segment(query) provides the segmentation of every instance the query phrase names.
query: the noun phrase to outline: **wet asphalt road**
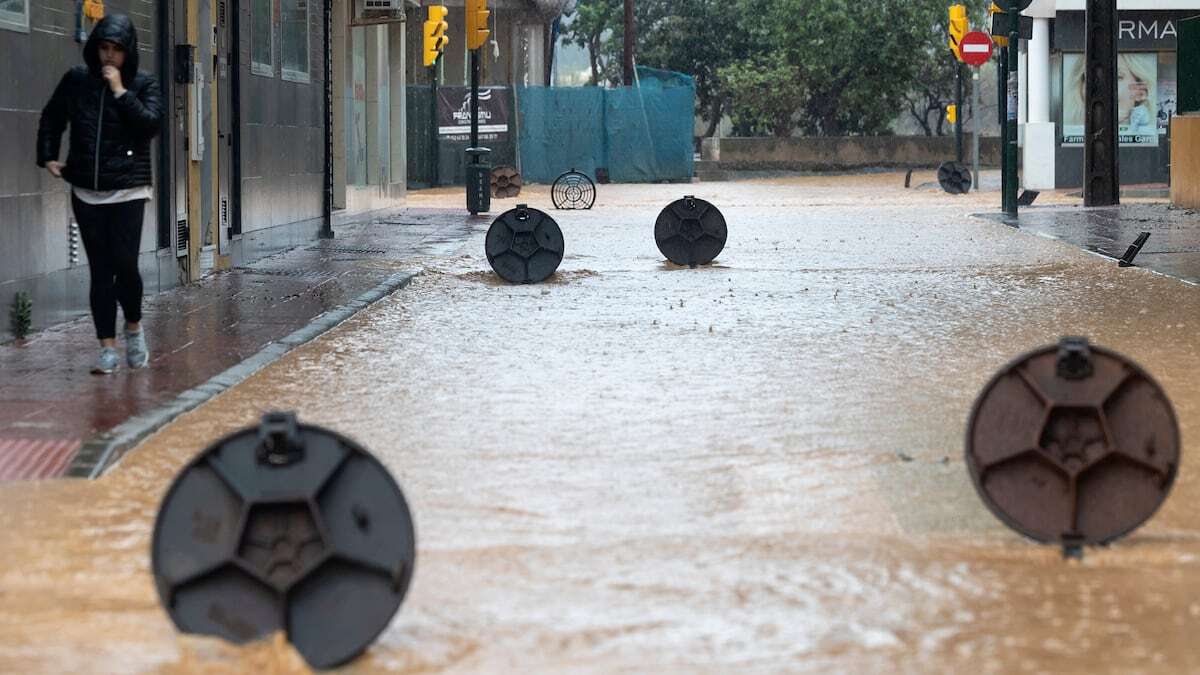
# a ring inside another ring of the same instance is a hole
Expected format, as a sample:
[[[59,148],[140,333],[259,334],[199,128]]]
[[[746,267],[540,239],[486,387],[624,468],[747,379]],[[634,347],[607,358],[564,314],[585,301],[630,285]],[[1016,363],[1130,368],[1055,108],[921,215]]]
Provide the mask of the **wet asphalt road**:
[[[568,244],[561,271],[543,286],[510,286],[494,278],[483,255],[482,225],[455,255],[419,260],[427,272],[410,286],[165,428],[99,481],[0,485],[0,672],[292,672],[303,663],[279,640],[237,649],[209,639],[178,636],[157,603],[146,554],[157,504],[175,471],[208,442],[277,408],[351,435],[379,455],[403,486],[416,518],[420,553],[409,597],[388,630],[348,672],[1195,672],[1200,662],[1194,643],[1200,623],[1200,488],[1188,449],[1200,415],[1197,291],[1193,286],[1139,269],[1126,270],[1069,246],[968,215],[995,208],[995,194],[959,198],[901,189],[902,175],[801,178],[685,186],[603,186],[594,211],[557,214]],[[1012,356],[1075,333],[1132,356],[1159,380],[1176,406],[1185,445],[1181,471],[1170,499],[1150,523],[1126,540],[1073,561],[1021,539],[998,523],[976,498],[961,457],[970,404],[991,374]],[[691,270],[664,263],[650,236],[654,218],[665,203],[687,192],[719,204],[730,225],[729,245],[712,267]],[[413,204],[461,200],[447,192],[413,196]],[[529,204],[548,208],[545,192],[529,191]]]

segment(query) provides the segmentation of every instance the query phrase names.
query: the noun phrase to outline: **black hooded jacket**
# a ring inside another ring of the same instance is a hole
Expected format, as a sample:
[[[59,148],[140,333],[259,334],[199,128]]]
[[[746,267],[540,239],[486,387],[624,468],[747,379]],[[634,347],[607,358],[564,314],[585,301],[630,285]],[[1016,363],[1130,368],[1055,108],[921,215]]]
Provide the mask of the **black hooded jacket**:
[[[138,71],[137,30],[126,15],[110,15],[98,22],[86,42],[83,52],[86,65],[74,67],[64,75],[41,114],[37,143],[37,165],[43,168],[48,161],[58,161],[62,134],[69,124],[70,132],[69,150],[62,176],[72,185],[92,190],[115,190],[152,184],[151,140],[159,131],[163,108],[159,86],[152,76]],[[117,99],[101,75],[102,67],[99,57],[99,43],[106,40],[121,44],[126,55],[120,72],[125,93]]]

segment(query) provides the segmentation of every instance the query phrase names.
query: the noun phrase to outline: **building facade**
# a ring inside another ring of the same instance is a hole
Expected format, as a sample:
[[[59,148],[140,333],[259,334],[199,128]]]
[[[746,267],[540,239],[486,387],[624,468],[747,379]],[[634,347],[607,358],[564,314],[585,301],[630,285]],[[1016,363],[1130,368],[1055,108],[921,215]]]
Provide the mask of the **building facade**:
[[[400,11],[387,22],[365,25],[356,0],[185,0],[109,0],[104,11],[130,15],[138,29],[141,68],[158,77],[166,108],[161,132],[155,142],[155,197],[146,210],[140,260],[147,295],[197,280],[209,272],[233,267],[316,237],[327,219],[334,224],[402,204],[405,193],[405,31]],[[0,0],[0,145],[0,302],[5,318],[18,291],[30,294],[35,329],[87,314],[88,264],[72,220],[68,186],[35,165],[35,140],[40,112],[64,70],[81,62],[82,41],[93,23],[83,16],[82,1]],[[8,338],[9,321],[0,321],[0,340]],[[326,162],[327,137],[332,161]]]
[[[1083,182],[1084,75],[1083,70],[1085,41],[1084,24],[1086,0],[1035,0],[1024,13],[1034,18],[1033,39],[1024,44],[1020,61],[1021,71],[1019,116],[1023,158],[1022,182],[1027,189],[1079,188]],[[1170,153],[1170,117],[1175,111],[1177,84],[1176,66],[1177,26],[1179,19],[1200,15],[1200,0],[1118,0],[1118,129],[1120,182],[1125,185],[1168,182]]]

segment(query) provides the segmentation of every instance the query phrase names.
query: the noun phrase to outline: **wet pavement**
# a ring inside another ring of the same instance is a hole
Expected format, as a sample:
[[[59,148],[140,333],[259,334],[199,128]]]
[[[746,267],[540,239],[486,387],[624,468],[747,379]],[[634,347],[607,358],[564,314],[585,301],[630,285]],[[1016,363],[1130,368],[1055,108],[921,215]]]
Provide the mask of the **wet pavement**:
[[[1047,208],[1022,209],[1016,222],[1006,221],[1022,229],[1057,238],[1108,258],[1120,259],[1142,231],[1151,235],[1134,259],[1135,265],[1194,283],[1200,283],[1200,212],[1174,207],[1168,203],[1136,201],[1113,207],[1058,206]]]
[[[98,350],[90,317],[32,334],[27,340],[0,346],[0,481],[50,477],[64,474],[89,476],[107,447],[107,434],[127,420],[156,409],[333,309],[341,306],[400,270],[418,267],[423,256],[437,255],[457,246],[469,230],[458,211],[425,207],[401,210],[380,219],[338,227],[335,239],[312,243],[253,262],[243,267],[209,276],[197,283],[145,298],[144,321],[153,356],[147,369],[134,372],[124,368],[108,378],[92,376],[88,371]]]
[[[158,604],[148,566],[150,533],[158,503],[173,475],[207,443],[278,408],[355,437],[384,461],[404,489],[417,521],[418,559],[410,595],[387,631],[347,672],[1195,672],[1200,670],[1200,486],[1188,447],[1200,428],[1198,288],[1140,269],[1125,269],[1066,244],[969,215],[995,209],[994,193],[955,197],[902,189],[903,174],[816,177],[678,186],[601,186],[594,211],[555,214],[568,244],[561,270],[544,285],[510,286],[495,279],[483,256],[483,227],[408,286],[157,432],[97,481],[35,481],[0,484],[0,672],[304,672],[303,662],[280,639],[237,648],[209,639],[178,635]],[[1185,448],[1174,492],[1154,518],[1129,538],[1075,560],[1011,534],[978,501],[962,459],[966,415],[984,384],[1009,358],[1067,334],[1081,334],[1133,358],[1155,376],[1175,404]],[[729,244],[712,267],[690,270],[665,263],[653,245],[652,224],[662,205],[689,192],[720,206],[729,224]],[[526,189],[529,205],[550,210],[544,190]],[[416,196],[434,202],[461,196]]]

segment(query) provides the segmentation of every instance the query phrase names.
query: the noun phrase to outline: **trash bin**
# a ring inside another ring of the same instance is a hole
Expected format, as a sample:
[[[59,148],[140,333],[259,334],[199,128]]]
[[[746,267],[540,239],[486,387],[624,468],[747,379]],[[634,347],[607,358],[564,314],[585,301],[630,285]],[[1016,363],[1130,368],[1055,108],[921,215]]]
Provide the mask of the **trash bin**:
[[[468,159],[465,176],[467,208],[472,215],[490,211],[490,166],[486,159],[491,149],[480,147],[466,148]]]

